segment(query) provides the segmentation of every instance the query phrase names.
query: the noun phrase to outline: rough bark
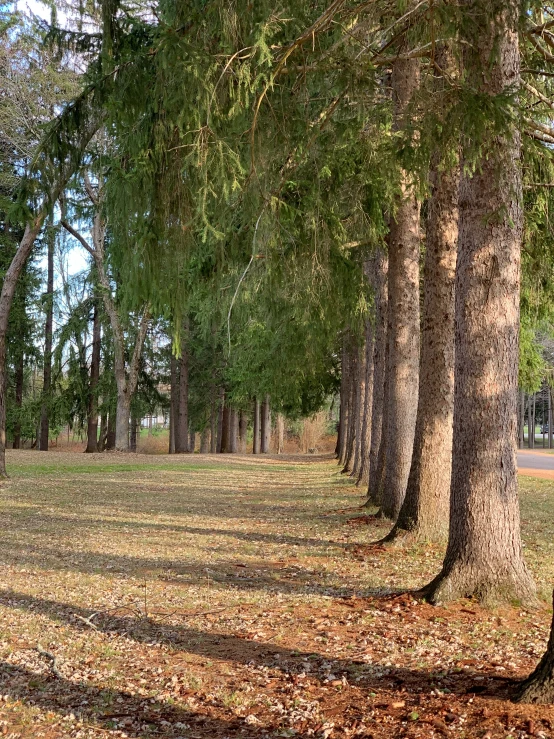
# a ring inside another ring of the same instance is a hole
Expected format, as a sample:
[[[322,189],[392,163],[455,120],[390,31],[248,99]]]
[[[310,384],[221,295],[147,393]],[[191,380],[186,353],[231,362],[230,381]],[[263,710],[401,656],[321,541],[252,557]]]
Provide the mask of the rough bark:
[[[47,230],[48,235],[47,244],[47,289],[45,297],[46,301],[45,339],[44,350],[43,379],[39,443],[39,450],[48,452],[49,444],[49,424],[52,375],[53,317],[54,291],[54,259],[55,237],[54,229],[50,226]]]
[[[523,559],[520,532],[516,454],[520,264],[523,221],[519,134],[515,125],[506,123],[504,132],[491,137],[472,177],[465,166],[460,188],[459,238],[455,304],[456,322],[455,347],[454,444],[452,473],[449,541],[442,571],[423,592],[433,602],[444,602],[460,597],[474,597],[493,602],[519,598],[531,603],[535,597],[534,585]],[[493,0],[484,12],[465,1],[462,6],[468,17],[463,25],[464,63],[467,80],[481,95],[496,96],[519,86],[518,2]]]
[[[115,449],[118,451],[129,451],[129,445],[130,441],[129,434],[129,426],[131,399],[126,386],[122,388],[118,388],[115,427]]]
[[[24,355],[22,351],[17,360],[15,370],[15,405],[17,413],[16,421],[14,426],[13,449],[21,449],[21,413],[23,397],[24,383]]]
[[[375,278],[375,334],[373,364],[373,391],[371,415],[371,440],[369,452],[369,468],[368,499],[367,504],[371,506],[379,506],[381,501],[381,484],[383,477],[385,465],[385,447],[382,443],[384,426],[386,426],[385,411],[387,336],[388,306],[388,286],[387,282],[388,256],[384,249],[378,251],[376,255]]]
[[[253,424],[253,454],[259,454],[261,450],[261,411],[259,399],[256,395],[254,401]]]
[[[421,331],[421,346],[418,405],[414,445],[411,466],[405,498],[395,526],[387,540],[403,539],[406,543],[418,540],[446,540],[448,531],[454,400],[454,298],[458,227],[459,166],[441,171],[441,161],[436,155],[431,176],[432,191],[428,206],[427,233],[424,272],[424,295]],[[438,65],[447,70],[451,65],[444,51],[438,55]]]
[[[520,684],[516,693],[515,700],[522,703],[547,704],[554,704],[554,613],[553,617],[550,635],[546,651],[538,665],[531,675]],[[554,606],[554,593],[553,595],[553,608]]]
[[[100,373],[101,345],[101,330],[100,313],[98,301],[95,300],[93,316],[92,348],[89,387],[88,408],[87,437],[87,446],[84,452],[91,453],[96,453],[98,450],[98,405],[97,390]]]
[[[388,292],[389,326],[388,403],[386,437],[387,453],[381,513],[387,518],[396,520],[403,501],[409,476],[416,422],[419,361],[419,307],[420,205],[409,175],[403,172],[401,182],[401,191],[394,216],[391,220],[389,238]],[[408,107],[418,88],[420,75],[420,63],[418,59],[398,60],[393,65],[392,82],[395,122],[395,128],[400,130],[404,127]]]
[[[270,449],[271,425],[270,396],[266,394],[261,405],[261,440],[260,453],[269,453]]]

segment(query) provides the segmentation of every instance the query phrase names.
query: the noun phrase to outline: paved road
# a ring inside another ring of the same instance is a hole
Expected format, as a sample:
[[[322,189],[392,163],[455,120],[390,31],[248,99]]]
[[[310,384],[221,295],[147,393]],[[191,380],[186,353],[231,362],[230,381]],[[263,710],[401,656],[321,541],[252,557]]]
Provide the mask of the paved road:
[[[539,470],[546,470],[554,472],[554,454],[546,453],[539,450],[521,450],[517,452],[518,466],[521,472],[526,469]]]

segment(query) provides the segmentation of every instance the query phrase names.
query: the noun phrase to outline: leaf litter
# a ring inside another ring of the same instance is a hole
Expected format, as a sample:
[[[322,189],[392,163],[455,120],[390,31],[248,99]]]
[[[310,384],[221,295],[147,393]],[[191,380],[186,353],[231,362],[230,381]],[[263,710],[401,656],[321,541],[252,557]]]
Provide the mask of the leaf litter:
[[[3,488],[4,524],[0,586],[0,736],[19,738],[157,737],[202,739],[232,737],[375,737],[481,737],[485,739],[554,736],[554,707],[519,706],[509,702],[514,683],[530,672],[544,651],[550,618],[548,610],[529,611],[520,605],[488,611],[470,600],[439,608],[418,601],[407,590],[423,585],[439,570],[441,547],[414,547],[406,551],[370,546],[387,532],[387,523],[366,515],[362,524],[351,520],[363,497],[339,475],[331,459],[229,457],[149,458],[52,453],[56,463],[45,469],[34,452],[11,452],[8,460],[16,474]],[[522,512],[527,558],[541,590],[546,594],[554,574],[554,483],[526,478],[522,482]]]

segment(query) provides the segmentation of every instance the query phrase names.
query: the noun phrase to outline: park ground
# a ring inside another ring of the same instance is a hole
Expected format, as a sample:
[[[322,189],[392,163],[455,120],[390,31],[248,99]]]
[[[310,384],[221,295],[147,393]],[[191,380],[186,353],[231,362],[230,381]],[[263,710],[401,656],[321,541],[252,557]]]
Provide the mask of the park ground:
[[[530,673],[545,649],[551,615],[548,603],[554,579],[554,481],[521,476],[521,504],[526,556],[546,605],[534,610],[521,603],[488,610],[469,600],[438,608],[419,602],[407,591],[423,585],[440,569],[441,547],[417,547],[404,552],[368,546],[387,531],[386,524],[363,514],[361,491],[350,484],[330,457],[284,457],[97,455],[27,452],[9,452],[10,480],[2,485],[2,533],[0,583],[0,735],[13,738],[106,737],[209,739],[264,737],[328,738],[462,737],[554,737],[554,707],[517,706],[508,701],[515,681]]]

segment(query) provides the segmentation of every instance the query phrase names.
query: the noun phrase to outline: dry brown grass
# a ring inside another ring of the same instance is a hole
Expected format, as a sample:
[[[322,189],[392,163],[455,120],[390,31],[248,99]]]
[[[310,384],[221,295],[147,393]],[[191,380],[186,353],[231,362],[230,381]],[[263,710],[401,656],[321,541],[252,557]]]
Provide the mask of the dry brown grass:
[[[14,477],[3,488],[2,575],[0,585],[0,729],[7,737],[153,737],[214,739],[228,737],[461,737],[553,736],[554,708],[531,709],[507,703],[510,680],[527,674],[544,648],[550,614],[527,611],[521,606],[490,612],[468,602],[437,610],[398,592],[422,585],[436,572],[442,555],[438,549],[420,547],[404,553],[371,549],[367,545],[385,532],[386,524],[373,520],[359,526],[361,494],[339,475],[333,459],[304,457],[92,455],[62,453],[10,452],[8,461]],[[554,483],[524,480],[523,516],[529,562],[544,591],[554,575]]]

